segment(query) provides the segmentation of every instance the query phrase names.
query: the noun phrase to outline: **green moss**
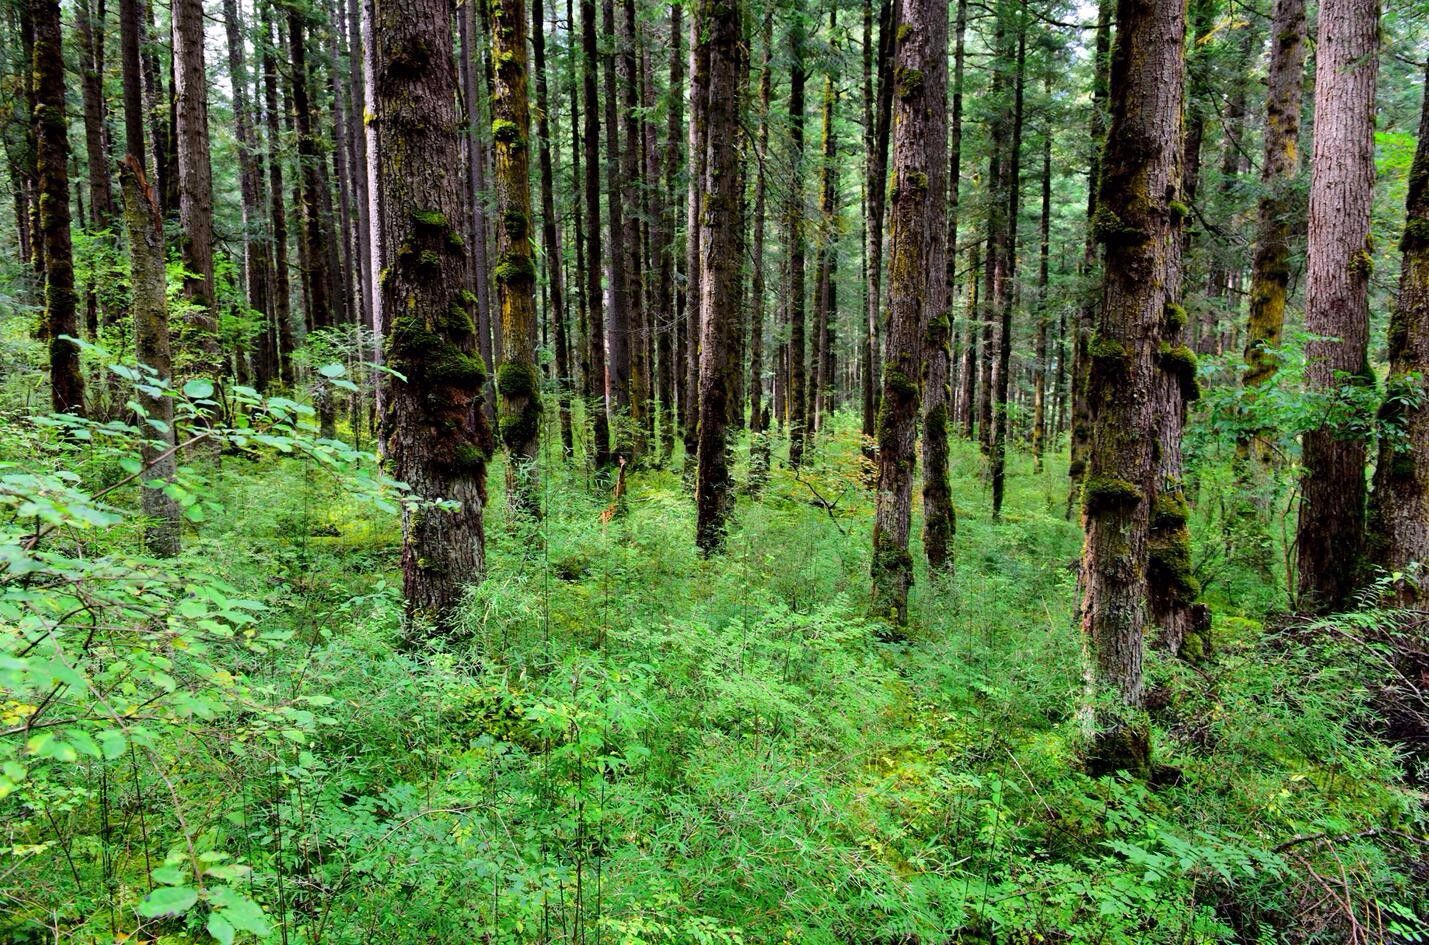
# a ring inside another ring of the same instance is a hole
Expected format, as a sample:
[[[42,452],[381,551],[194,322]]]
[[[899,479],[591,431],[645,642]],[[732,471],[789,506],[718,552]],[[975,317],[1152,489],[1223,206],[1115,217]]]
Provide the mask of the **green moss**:
[[[536,275],[533,261],[527,256],[514,252],[507,252],[499,263],[494,267],[493,274],[498,283],[508,285],[534,281]]]
[[[507,361],[500,365],[497,372],[497,389],[500,394],[507,398],[526,397],[534,397],[539,391],[539,378],[533,365]]]
[[[1158,349],[1158,361],[1162,369],[1173,375],[1178,382],[1182,396],[1187,402],[1195,400],[1200,396],[1200,386],[1196,375],[1198,363],[1195,353],[1187,346],[1183,344],[1173,346],[1163,342]]]
[[[518,413],[500,416],[499,431],[502,443],[510,450],[519,450],[538,439],[540,410],[538,406],[533,409],[529,408]]]
[[[1078,479],[1086,472],[1086,462],[1082,459],[1071,460],[1069,465],[1068,472],[1069,477],[1073,479]]]
[[[478,473],[484,470],[490,459],[489,452],[474,444],[464,443],[458,445],[453,452],[453,467],[460,470]]]
[[[421,252],[418,264],[420,268],[427,270],[440,270],[442,262],[440,255],[436,251],[428,249]]]
[[[1094,216],[1091,223],[1093,236],[1096,241],[1103,243],[1134,243],[1144,241],[1148,236],[1143,230],[1126,225],[1110,208],[1101,205]]]
[[[503,144],[514,145],[520,142],[521,138],[520,128],[516,123],[506,119],[498,118],[493,120],[491,127],[492,139]]]
[[[1116,362],[1123,366],[1128,365],[1131,359],[1132,354],[1128,347],[1121,342],[1096,333],[1089,341],[1087,350],[1090,358],[1094,361],[1109,364]]]
[[[419,210],[412,211],[412,219],[419,226],[431,228],[445,228],[448,224],[447,216],[438,210]]]
[[[1152,528],[1161,529],[1171,529],[1184,527],[1189,517],[1189,510],[1183,495],[1177,491],[1167,491],[1157,496],[1153,504]]]
[[[444,344],[443,349],[430,359],[427,374],[428,379],[435,385],[443,385],[470,391],[479,389],[486,382],[487,370],[485,363],[478,353],[468,354],[449,344]]]
[[[1400,242],[1400,250],[1406,253],[1429,249],[1429,217],[1420,217],[1407,220],[1404,232]]]
[[[513,241],[525,239],[527,235],[529,222],[527,215],[519,210],[510,209],[505,211],[502,216],[502,226],[506,233]]]
[[[921,89],[924,83],[924,76],[922,71],[916,68],[900,67],[895,70],[895,91],[898,97],[905,101],[915,96]]]
[[[1190,208],[1183,202],[1174,200],[1169,202],[1168,206],[1173,222],[1178,223],[1190,217]]]
[[[901,400],[906,400],[916,397],[920,391],[916,382],[901,371],[891,367],[885,369],[884,376],[885,389]]]
[[[910,171],[907,176],[907,184],[912,190],[916,191],[920,194],[926,192],[928,185],[928,178],[926,173],[915,171]]]
[[[1183,330],[1188,322],[1188,313],[1182,305],[1172,302],[1166,302],[1164,308],[1167,329],[1172,332]]]
[[[1191,561],[1189,539],[1183,527],[1155,538],[1150,542],[1149,555],[1148,580],[1154,585],[1169,589],[1184,602],[1193,601],[1199,594],[1201,589],[1199,580],[1195,576]]]
[[[895,35],[897,42],[902,42],[912,35],[913,29],[910,23],[903,22],[898,25]]]
[[[1142,490],[1128,481],[1113,477],[1093,477],[1087,479],[1083,486],[1083,505],[1088,514],[1096,514],[1101,512],[1129,508],[1144,500],[1144,494]]]
[[[1350,263],[1350,272],[1367,279],[1373,275],[1374,267],[1374,262],[1370,249],[1366,248],[1360,250],[1352,255]]]

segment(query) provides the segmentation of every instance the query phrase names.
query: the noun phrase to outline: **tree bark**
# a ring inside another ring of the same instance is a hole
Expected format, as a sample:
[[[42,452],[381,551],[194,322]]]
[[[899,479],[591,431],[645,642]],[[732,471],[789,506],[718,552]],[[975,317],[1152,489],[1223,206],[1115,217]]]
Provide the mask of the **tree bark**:
[[[742,31],[742,12],[738,0],[702,0],[700,16],[707,66],[701,75],[706,87],[695,91],[708,102],[705,124],[696,141],[705,151],[701,189],[705,199],[701,225],[700,364],[696,506],[697,512],[696,543],[707,555],[722,549],[734,498],[728,439],[730,399],[735,396],[740,365],[737,348],[742,310],[740,297],[741,231],[739,205],[743,198],[739,168],[738,126],[747,64]]]
[[[113,221],[115,210],[110,174],[103,89],[104,41],[103,4],[100,5],[101,16],[97,24],[93,21],[89,0],[77,0],[75,16],[76,34],[78,39],[84,118],[88,186],[92,221],[96,230],[103,230]]]
[[[706,44],[700,42],[700,11],[698,7],[690,21],[689,52],[690,94],[686,170],[688,181],[686,210],[685,377],[682,413],[687,477],[693,472],[697,452],[699,352],[701,333],[700,317],[701,307],[701,261],[700,238],[702,225],[700,184],[703,178],[703,162],[705,155],[697,141],[702,141],[708,103],[703,91],[707,86],[706,71],[708,67]]]
[[[894,0],[882,0],[879,18],[879,34],[876,64],[869,62],[872,54],[872,0],[866,0],[864,30],[864,113],[867,174],[865,226],[865,329],[863,341],[862,434],[872,443],[876,434],[879,386],[881,375],[879,343],[880,317],[883,301],[881,292],[886,200],[887,162],[892,106],[892,83],[891,79],[894,23]],[[872,82],[876,72],[876,95]]]
[[[223,373],[224,366],[219,337],[214,278],[213,192],[208,121],[208,84],[204,52],[204,14],[201,0],[173,0],[174,85],[180,226],[183,234],[183,259],[187,274],[184,281],[185,296],[192,306],[187,320],[191,331],[190,345],[199,358],[199,369],[215,375]]]
[[[539,517],[541,512],[537,463],[541,415],[540,375],[535,362],[537,329],[534,294],[535,268],[530,241],[529,104],[527,87],[526,16],[522,0],[492,0],[489,7],[495,80],[492,89],[492,112],[498,228],[496,276],[502,333],[502,358],[497,373],[497,389],[501,398],[499,416],[500,437],[508,453],[507,483],[511,513]]]
[[[838,145],[834,120],[838,97],[833,75],[825,75],[822,109],[822,150],[820,196],[820,227],[815,285],[815,307],[813,381],[810,411],[810,426],[815,433],[823,428],[825,417],[833,413],[834,359],[833,354],[836,289],[837,239],[837,161]],[[837,33],[836,9],[831,8],[829,30],[831,37]]]
[[[1426,81],[1417,148],[1409,179],[1405,229],[1399,246],[1403,252],[1398,301],[1393,311],[1389,330],[1390,368],[1380,419],[1381,428],[1399,433],[1399,439],[1382,434],[1371,506],[1371,546],[1374,562],[1392,575],[1405,575],[1393,585],[1393,602],[1399,606],[1412,606],[1422,599],[1423,573],[1414,573],[1416,567],[1429,560],[1429,407],[1422,400],[1423,377],[1429,372],[1429,81]]]
[[[609,307],[605,323],[608,360],[608,394],[612,410],[613,434],[617,453],[628,462],[632,459],[631,346],[629,314],[629,281],[626,270],[631,248],[627,244],[628,229],[625,222],[627,195],[626,182],[622,180],[624,155],[621,149],[619,79],[617,68],[618,52],[613,48],[601,54],[604,78],[604,113],[606,137],[605,160],[609,243]],[[617,44],[614,0],[602,0],[602,29],[612,47]]]
[[[766,164],[769,156],[769,120],[772,88],[773,10],[765,14],[761,31],[762,57],[757,113],[758,129],[755,147],[755,170],[751,275],[750,377],[749,384],[751,444],[749,482],[751,491],[762,489],[770,464],[770,448],[767,411],[763,396],[764,374],[763,346],[766,299],[765,244],[768,189]]]
[[[1017,242],[1021,184],[1021,141],[1023,128],[1026,45],[1026,19],[1024,10],[1017,13],[1016,53],[1013,86],[1014,103],[1010,138],[1006,155],[1005,185],[1007,204],[1006,217],[999,235],[1003,244],[998,251],[997,265],[1004,271],[995,284],[1000,295],[993,307],[999,314],[1000,324],[991,457],[991,482],[993,518],[1000,519],[1005,493],[1006,457],[1009,426],[1008,394],[1011,374],[1012,316],[1016,306],[1013,296],[1016,280]]]
[[[1041,473],[1048,429],[1047,407],[1049,370],[1049,336],[1051,328],[1050,306],[1048,297],[1050,268],[1050,237],[1052,206],[1052,180],[1051,159],[1052,129],[1050,121],[1044,129],[1042,145],[1041,204],[1039,235],[1039,260],[1037,301],[1038,311],[1034,376],[1032,433],[1031,446],[1036,471]],[[1045,92],[1050,101],[1053,90],[1053,78],[1050,70],[1045,77]]]
[[[664,193],[661,203],[661,239],[659,267],[659,317],[663,320],[657,327],[657,355],[659,363],[660,420],[661,440],[659,453],[662,462],[668,461],[673,454],[677,415],[677,387],[682,373],[676,361],[678,347],[676,340],[680,315],[676,282],[677,252],[675,237],[679,201],[677,195],[681,138],[683,134],[683,5],[677,2],[670,5],[670,44],[669,83],[667,89],[667,123],[664,162]]]
[[[65,83],[59,0],[27,0],[34,31],[33,70],[35,97],[34,121],[39,213],[38,232],[45,260],[45,300],[51,383],[51,405],[54,412],[84,415],[84,379],[80,369],[79,350],[72,339],[79,337],[75,294],[68,171],[69,147],[65,100]]]
[[[1326,0],[1319,9],[1315,88],[1315,124],[1307,242],[1305,328],[1316,337],[1306,345],[1306,382],[1312,392],[1331,401],[1340,400],[1348,388],[1374,382],[1367,361],[1368,321],[1368,283],[1371,269],[1370,220],[1375,175],[1373,134],[1376,75],[1378,71],[1378,0]],[[1330,612],[1347,604],[1362,575],[1366,446],[1361,437],[1325,422],[1303,435],[1302,497],[1297,534],[1300,607],[1307,612]]]
[[[275,54],[275,36],[266,3],[262,8],[262,58],[264,110],[267,135],[267,149],[269,213],[273,244],[272,309],[276,332],[278,376],[284,386],[291,387],[294,382],[292,356],[294,341],[292,329],[288,256],[288,232],[283,173],[280,149],[280,118],[278,110],[278,80]]]
[[[1124,770],[1142,778],[1150,772],[1150,740],[1144,715],[1143,640],[1146,624],[1146,568],[1151,508],[1146,486],[1157,469],[1152,447],[1157,434],[1153,405],[1158,339],[1168,302],[1169,262],[1177,240],[1171,202],[1179,182],[1180,116],[1184,79],[1185,6],[1178,0],[1119,0],[1110,78],[1110,126],[1104,150],[1095,231],[1105,250],[1102,298],[1090,344],[1087,394],[1091,425],[1089,464],[1083,490],[1082,630],[1087,642],[1087,766],[1094,775]]]
[[[878,434],[878,469],[872,555],[873,603],[875,612],[887,617],[896,634],[908,621],[908,593],[913,580],[913,564],[908,544],[924,334],[931,316],[940,314],[946,292],[944,260],[947,134],[947,4],[941,0],[903,0],[897,20],[894,73],[893,174],[889,276],[889,316]]]
[[[584,192],[586,212],[586,261],[587,297],[589,308],[588,334],[589,370],[586,377],[586,399],[593,418],[594,460],[598,469],[608,468],[612,462],[609,425],[610,409],[610,389],[604,313],[605,303],[602,288],[602,253],[600,195],[599,103],[596,78],[599,56],[594,0],[581,0],[582,48],[585,64],[583,73],[584,167]]]
[[[624,254],[622,272],[625,280],[624,303],[621,310],[623,328],[621,343],[615,349],[622,357],[621,374],[625,382],[624,405],[628,411],[628,424],[625,428],[625,452],[632,461],[641,461],[647,449],[646,434],[649,406],[649,372],[645,353],[648,340],[643,274],[641,191],[641,156],[643,143],[638,86],[637,57],[638,34],[636,25],[635,0],[621,0],[622,12],[616,34],[616,77],[621,97],[620,169],[621,235],[618,246]],[[612,142],[617,139],[612,129]]]
[[[383,310],[394,314],[386,330],[386,362],[406,380],[390,380],[383,422],[386,461],[392,476],[409,485],[414,502],[404,505],[402,562],[407,612],[415,625],[431,623],[440,633],[454,629],[463,587],[482,580],[485,564],[483,522],[486,465],[494,445],[479,402],[486,372],[477,352],[473,299],[467,289],[469,260],[462,234],[465,229],[464,185],[459,165],[461,135],[451,25],[455,10],[452,0],[386,0],[375,5],[372,35],[374,99],[379,188],[377,198],[383,246],[394,247],[382,284]],[[456,504],[454,508],[430,504],[439,498]]]
[[[804,164],[805,94],[808,71],[805,59],[807,39],[800,13],[795,12],[789,36],[791,57],[789,112],[790,130],[790,177],[785,211],[789,262],[788,298],[789,314],[788,420],[790,441],[789,462],[796,469],[801,465],[809,432],[807,386],[805,267],[806,240],[802,188]]]

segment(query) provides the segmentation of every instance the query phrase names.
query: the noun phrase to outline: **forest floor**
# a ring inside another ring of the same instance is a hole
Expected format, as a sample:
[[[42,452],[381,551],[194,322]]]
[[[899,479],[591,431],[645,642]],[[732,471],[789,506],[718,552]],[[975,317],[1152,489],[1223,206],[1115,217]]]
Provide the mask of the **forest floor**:
[[[1065,461],[1013,457],[1006,515],[994,522],[977,447],[955,444],[956,575],[915,584],[910,638],[890,644],[867,614],[871,496],[853,424],[841,420],[797,477],[778,462],[761,497],[740,494],[726,555],[707,561],[693,547],[694,509],[678,470],[632,473],[622,514],[603,524],[609,491],[580,467],[546,464],[546,518],[539,526],[505,519],[500,468],[491,471],[487,580],[470,594],[462,634],[429,647],[403,646],[396,515],[354,499],[341,481],[300,458],[270,464],[221,455],[211,476],[212,513],[187,536],[182,566],[217,577],[264,608],[260,634],[282,644],[236,653],[234,669],[306,712],[276,752],[246,751],[243,719],[219,717],[172,736],[170,778],[189,826],[252,866],[248,888],[289,942],[1088,942],[1335,941],[1347,922],[1384,924],[1417,909],[1404,855],[1382,837],[1413,824],[1423,800],[1400,783],[1391,750],[1364,732],[1366,666],[1331,637],[1263,627],[1262,616],[1216,602],[1217,657],[1197,668],[1150,655],[1157,751],[1167,773],[1156,786],[1080,775],[1076,761],[1081,654],[1074,614],[1079,527],[1066,519]],[[118,870],[141,885],[144,861],[134,846]]]

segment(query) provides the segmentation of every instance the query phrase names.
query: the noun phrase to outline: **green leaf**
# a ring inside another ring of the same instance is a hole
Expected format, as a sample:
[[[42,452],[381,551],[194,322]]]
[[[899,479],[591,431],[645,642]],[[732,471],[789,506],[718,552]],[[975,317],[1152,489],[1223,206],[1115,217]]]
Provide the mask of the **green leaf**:
[[[198,896],[195,889],[185,886],[164,886],[154,890],[136,907],[140,915],[150,918],[166,915],[177,915],[188,911],[197,901]]]
[[[235,938],[235,930],[232,924],[226,919],[221,912],[214,912],[209,915],[206,926],[208,932],[215,940],[223,945],[232,945]]]
[[[347,372],[345,366],[340,363],[330,363],[324,365],[319,368],[319,373],[326,378],[333,379],[345,376]]]
[[[156,868],[150,872],[152,877],[156,882],[166,886],[181,886],[185,883],[186,875],[182,869],[173,865],[167,865]]]
[[[183,386],[183,392],[186,397],[196,400],[210,398],[215,390],[213,382],[205,378],[195,378],[186,382]]]

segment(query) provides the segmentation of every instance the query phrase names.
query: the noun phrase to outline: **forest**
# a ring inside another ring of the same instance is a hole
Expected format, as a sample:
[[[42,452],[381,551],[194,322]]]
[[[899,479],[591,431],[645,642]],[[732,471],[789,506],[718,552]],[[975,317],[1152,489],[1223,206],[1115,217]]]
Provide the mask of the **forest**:
[[[479,943],[486,945],[1408,945],[1429,939],[1429,2],[1391,0],[116,0],[0,0],[0,712],[0,945]]]

